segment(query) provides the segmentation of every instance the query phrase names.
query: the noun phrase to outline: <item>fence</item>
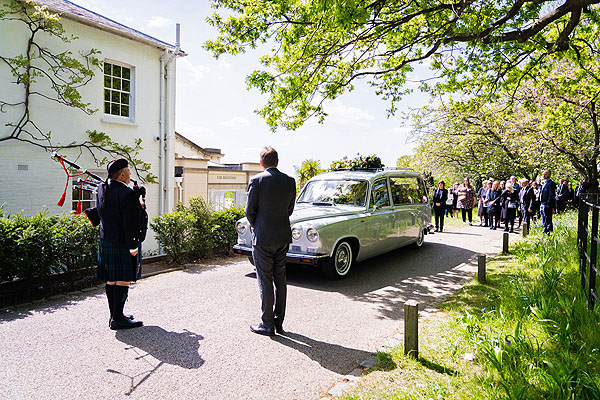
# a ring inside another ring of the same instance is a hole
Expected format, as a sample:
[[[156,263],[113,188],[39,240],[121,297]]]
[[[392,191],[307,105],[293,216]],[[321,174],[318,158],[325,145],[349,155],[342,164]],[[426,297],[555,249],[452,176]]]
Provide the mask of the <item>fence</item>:
[[[598,251],[598,247],[600,243],[598,236],[598,228],[600,209],[598,194],[587,194],[581,196],[579,200],[578,217],[578,237],[577,241],[580,259],[580,266],[581,284],[588,301],[589,309],[593,310],[595,303],[600,301],[596,288],[596,279],[599,274],[597,265]],[[590,213],[591,215],[591,228],[590,225]]]

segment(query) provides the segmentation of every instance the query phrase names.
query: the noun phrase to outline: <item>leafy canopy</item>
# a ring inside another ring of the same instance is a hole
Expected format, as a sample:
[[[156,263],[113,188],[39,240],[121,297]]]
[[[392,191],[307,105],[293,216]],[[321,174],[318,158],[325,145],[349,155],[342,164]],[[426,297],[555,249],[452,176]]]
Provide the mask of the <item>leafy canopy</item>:
[[[536,75],[549,55],[570,50],[572,41],[583,31],[591,27],[597,31],[599,0],[427,0],[418,2],[410,0],[211,0],[215,13],[207,19],[219,31],[219,36],[206,42],[205,47],[217,57],[226,53],[235,55],[260,46],[271,47],[260,59],[264,69],[255,71],[247,77],[247,86],[256,88],[269,96],[267,103],[257,111],[275,131],[279,126],[294,130],[314,115],[320,122],[326,117],[323,103],[353,89],[357,80],[366,78],[377,93],[390,102],[389,112],[395,113],[397,103],[408,90],[404,86],[415,64],[427,62],[438,79],[434,85],[423,82],[422,88],[436,94],[443,92],[459,92],[471,95],[484,93],[493,97],[499,87],[518,86],[523,79]]]

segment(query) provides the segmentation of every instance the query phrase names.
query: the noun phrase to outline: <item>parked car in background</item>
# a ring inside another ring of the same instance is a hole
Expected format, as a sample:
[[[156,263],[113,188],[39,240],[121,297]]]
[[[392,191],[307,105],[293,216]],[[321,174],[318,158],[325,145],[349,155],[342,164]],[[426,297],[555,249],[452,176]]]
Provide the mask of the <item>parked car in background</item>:
[[[287,254],[287,262],[319,266],[324,274],[331,279],[339,279],[346,276],[354,263],[409,245],[419,248],[424,244],[424,235],[431,231],[431,209],[424,180],[419,174],[411,170],[381,169],[377,170],[338,171],[321,174],[310,179],[297,197],[295,209],[290,219],[293,240]],[[247,219],[243,218],[236,223],[238,242],[234,247],[234,253],[249,256],[252,262],[252,237],[251,228]]]

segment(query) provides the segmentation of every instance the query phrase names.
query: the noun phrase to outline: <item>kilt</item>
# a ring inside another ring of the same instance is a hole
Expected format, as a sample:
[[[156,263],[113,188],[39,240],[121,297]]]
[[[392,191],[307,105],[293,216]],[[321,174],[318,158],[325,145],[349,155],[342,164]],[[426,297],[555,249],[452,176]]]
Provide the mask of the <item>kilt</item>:
[[[132,256],[127,247],[117,243],[105,241],[100,239],[98,254],[98,259],[96,275],[99,280],[104,281],[135,281],[141,276],[141,251],[138,247],[138,256]]]

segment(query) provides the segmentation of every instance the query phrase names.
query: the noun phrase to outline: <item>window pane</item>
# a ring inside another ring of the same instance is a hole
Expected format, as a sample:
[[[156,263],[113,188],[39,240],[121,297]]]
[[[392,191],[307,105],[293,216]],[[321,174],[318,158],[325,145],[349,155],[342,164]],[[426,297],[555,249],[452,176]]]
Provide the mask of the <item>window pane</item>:
[[[111,101],[115,103],[119,103],[120,101],[120,96],[119,92],[113,91],[111,91]]]
[[[122,83],[122,90],[128,92],[130,92],[130,81],[128,80],[123,80]]]
[[[121,90],[121,79],[113,77],[113,89]]]
[[[125,117],[129,116],[129,107],[127,106],[121,106],[121,116],[127,116]]]
[[[104,74],[109,75],[111,74],[111,64],[106,62],[105,62],[103,67],[104,73]]]
[[[121,67],[116,65],[114,65],[113,68],[113,76],[117,77],[121,77]]]
[[[130,69],[125,67],[122,67],[122,77],[129,80],[130,78]]]
[[[419,189],[419,183],[417,178],[404,178],[392,177],[390,180],[391,189],[392,193],[392,197],[394,204],[404,204],[419,203],[423,202],[423,199]]]
[[[110,104],[109,102],[105,102],[104,107],[104,111],[106,114],[110,114]]]
[[[129,94],[125,93],[121,93],[120,95],[121,103],[127,105],[129,104]]]
[[[120,108],[118,104],[112,104],[111,107],[111,114],[114,115],[120,115]]]
[[[389,206],[390,204],[388,191],[387,186],[387,181],[384,179],[379,180],[373,184],[373,198],[372,205],[379,207]]]
[[[110,101],[110,92],[111,94],[110,90],[106,89],[104,91],[104,100],[106,101]]]
[[[104,87],[107,88],[111,88],[111,80],[110,76],[105,76],[104,79]]]

